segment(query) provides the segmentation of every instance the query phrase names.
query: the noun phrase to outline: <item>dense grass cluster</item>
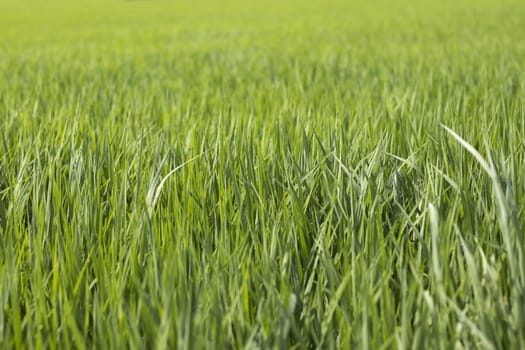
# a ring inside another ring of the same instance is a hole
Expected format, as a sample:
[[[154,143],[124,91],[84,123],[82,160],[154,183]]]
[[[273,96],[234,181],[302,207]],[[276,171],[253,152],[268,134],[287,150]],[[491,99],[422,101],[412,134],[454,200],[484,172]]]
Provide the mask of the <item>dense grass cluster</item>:
[[[0,346],[7,348],[255,348],[492,349],[525,348],[525,265],[524,261],[525,197],[525,5],[520,1],[372,1],[361,4],[341,0],[296,2],[184,1],[77,2],[73,3],[0,0],[0,321]]]

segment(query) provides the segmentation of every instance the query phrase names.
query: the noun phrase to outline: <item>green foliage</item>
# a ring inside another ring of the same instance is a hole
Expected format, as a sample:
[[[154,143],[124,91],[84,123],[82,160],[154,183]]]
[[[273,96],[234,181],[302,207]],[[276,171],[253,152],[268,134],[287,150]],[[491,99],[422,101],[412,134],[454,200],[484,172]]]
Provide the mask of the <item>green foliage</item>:
[[[525,348],[524,196],[525,118],[525,49],[524,4],[520,1],[372,1],[364,3],[341,1],[194,1],[50,2],[5,0],[0,2],[0,315],[0,346],[7,348],[249,348],[496,349]]]

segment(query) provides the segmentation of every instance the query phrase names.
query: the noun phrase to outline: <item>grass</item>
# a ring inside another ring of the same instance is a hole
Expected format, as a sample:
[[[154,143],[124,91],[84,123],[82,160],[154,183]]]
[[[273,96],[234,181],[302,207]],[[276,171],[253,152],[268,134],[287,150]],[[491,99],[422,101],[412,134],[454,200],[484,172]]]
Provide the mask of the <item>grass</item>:
[[[525,6],[519,0],[366,2],[325,1],[212,2],[122,1],[78,3],[0,0],[0,347],[5,348],[226,348],[519,349],[525,347],[525,298],[524,233],[525,81]]]

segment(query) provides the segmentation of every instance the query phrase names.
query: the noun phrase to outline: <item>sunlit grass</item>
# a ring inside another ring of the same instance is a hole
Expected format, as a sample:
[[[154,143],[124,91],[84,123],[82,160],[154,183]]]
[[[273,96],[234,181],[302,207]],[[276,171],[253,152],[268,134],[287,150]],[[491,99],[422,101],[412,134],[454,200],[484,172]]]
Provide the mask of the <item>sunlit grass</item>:
[[[171,2],[163,1],[81,2],[77,4],[0,1],[0,304],[0,346],[8,348],[366,348],[519,349],[525,347],[525,267],[523,262],[525,121],[525,46],[524,5],[518,1],[368,2],[212,2]]]

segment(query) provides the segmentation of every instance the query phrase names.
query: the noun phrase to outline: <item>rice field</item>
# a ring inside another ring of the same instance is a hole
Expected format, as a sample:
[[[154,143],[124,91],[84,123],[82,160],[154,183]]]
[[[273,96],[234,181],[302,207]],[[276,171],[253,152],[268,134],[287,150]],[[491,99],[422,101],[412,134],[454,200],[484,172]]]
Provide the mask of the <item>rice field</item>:
[[[402,0],[398,1],[290,0],[245,1],[235,0],[128,1],[0,0],[0,348],[16,349],[525,349],[525,3],[520,0]]]

